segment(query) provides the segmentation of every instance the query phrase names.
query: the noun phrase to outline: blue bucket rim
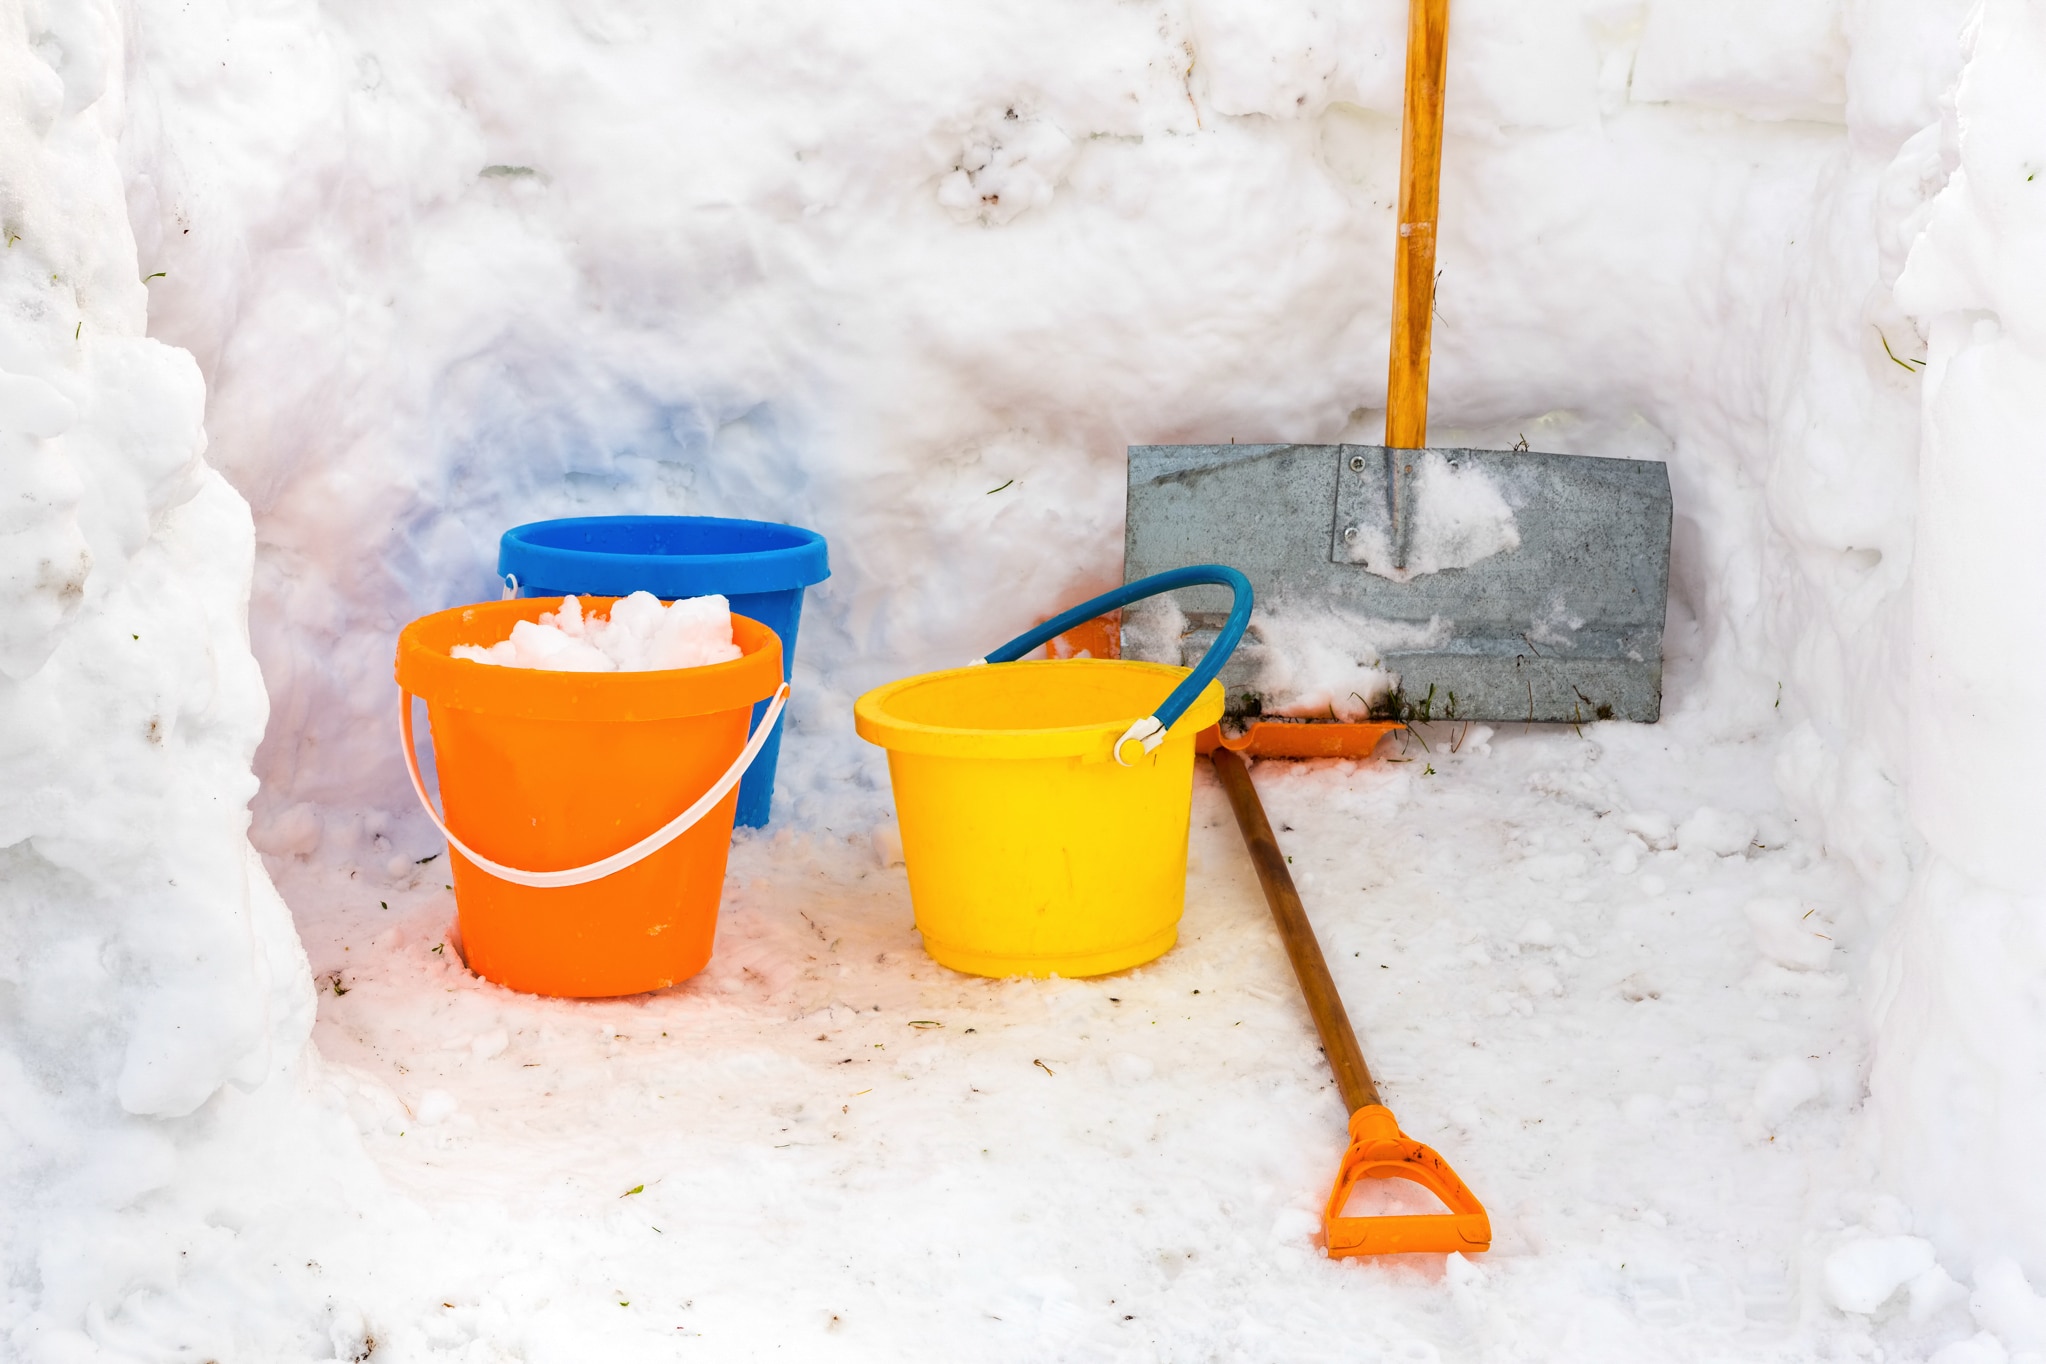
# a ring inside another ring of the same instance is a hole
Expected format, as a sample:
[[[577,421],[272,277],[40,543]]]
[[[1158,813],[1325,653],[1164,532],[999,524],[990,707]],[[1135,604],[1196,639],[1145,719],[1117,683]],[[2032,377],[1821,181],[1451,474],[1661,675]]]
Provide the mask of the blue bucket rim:
[[[830,576],[826,541],[817,532],[783,523],[724,517],[619,515],[554,519],[523,524],[506,531],[500,539],[499,574],[516,576],[521,590],[621,595],[642,589],[669,598],[716,593],[731,596],[802,589]],[[628,553],[540,543],[539,536],[551,530],[571,535],[578,529],[650,527],[676,532],[694,526],[760,532],[764,540],[775,542],[762,549],[715,553]]]

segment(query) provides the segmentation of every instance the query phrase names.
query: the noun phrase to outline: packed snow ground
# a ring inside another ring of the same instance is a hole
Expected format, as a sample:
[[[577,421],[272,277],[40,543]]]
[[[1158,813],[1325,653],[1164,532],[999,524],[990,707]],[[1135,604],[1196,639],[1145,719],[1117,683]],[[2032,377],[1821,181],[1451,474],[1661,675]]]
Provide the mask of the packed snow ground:
[[[1905,1231],[1854,1139],[1864,1060],[1846,971],[1868,929],[1850,879],[1751,777],[1767,750],[1671,725],[1489,734],[1439,728],[1372,763],[1258,764],[1254,772],[1391,1107],[1454,1162],[1494,1214],[1496,1250],[1468,1261],[1329,1262],[1311,1244],[1345,1121],[1225,801],[1201,772],[1182,943],[1153,966],[1092,981],[981,981],[923,957],[887,834],[766,835],[735,848],[718,953],[702,978],[663,994],[597,1003],[510,994],[466,973],[448,945],[453,903],[436,859],[399,890],[303,862],[283,872],[322,989],[316,1038],[330,1095],[344,1099],[383,1175],[464,1252],[378,1272],[362,1245],[331,1246],[324,1262],[355,1261],[377,1358],[552,1359],[1601,1360],[1918,1358],[1975,1330],[1958,1289],[1922,1324],[1909,1321],[1903,1293],[1874,1317],[1836,1311],[1823,1282],[1825,1261],[1844,1242]],[[1789,902],[1837,947],[1818,955],[1758,932],[1748,907]]]

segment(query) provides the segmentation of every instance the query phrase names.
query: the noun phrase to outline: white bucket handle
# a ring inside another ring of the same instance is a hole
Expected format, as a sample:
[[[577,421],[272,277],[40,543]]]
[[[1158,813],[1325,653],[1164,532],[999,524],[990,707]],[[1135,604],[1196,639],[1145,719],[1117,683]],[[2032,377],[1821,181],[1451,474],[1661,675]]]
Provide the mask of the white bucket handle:
[[[531,888],[565,888],[587,884],[626,869],[668,845],[707,815],[737,784],[763,748],[781,714],[789,694],[789,685],[783,682],[744,749],[719,779],[695,802],[665,826],[626,849],[583,867],[541,872],[516,869],[484,858],[459,840],[446,825],[427,794],[416,755],[412,718],[412,694],[401,689],[401,730],[404,755],[413,786],[424,810],[450,846],[482,871],[501,880]]]

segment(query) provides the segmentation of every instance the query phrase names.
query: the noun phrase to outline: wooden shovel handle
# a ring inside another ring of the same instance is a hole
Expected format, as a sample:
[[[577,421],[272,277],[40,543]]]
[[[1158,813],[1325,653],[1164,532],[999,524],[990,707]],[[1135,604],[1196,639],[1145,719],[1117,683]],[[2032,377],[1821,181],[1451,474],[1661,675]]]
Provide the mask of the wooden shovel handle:
[[[1401,174],[1388,384],[1385,445],[1402,449],[1425,449],[1427,432],[1427,403],[1435,269],[1449,0],[1410,0],[1402,137]]]
[[[1245,763],[1235,752],[1218,747],[1209,756],[1232,807],[1348,1112],[1381,1104],[1362,1052],[1281,851]]]

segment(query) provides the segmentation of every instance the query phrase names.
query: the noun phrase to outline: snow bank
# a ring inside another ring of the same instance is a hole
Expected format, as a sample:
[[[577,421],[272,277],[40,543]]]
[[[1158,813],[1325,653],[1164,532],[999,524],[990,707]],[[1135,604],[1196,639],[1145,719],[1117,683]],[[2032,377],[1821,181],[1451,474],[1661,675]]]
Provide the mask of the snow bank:
[[[236,1089],[288,1090],[314,1019],[308,968],[286,908],[244,836],[255,783],[249,765],[268,710],[245,624],[255,541],[247,503],[201,460],[203,383],[191,356],[144,335],[147,295],[129,227],[117,154],[125,87],[120,17],[101,4],[0,8],[0,601],[0,1099],[0,1256],[10,1293],[0,1311],[0,1354],[16,1360],[92,1359],[127,1297],[209,1259],[180,1260],[235,1216],[195,1174],[224,1147],[245,1157],[258,1148],[246,1132],[223,1137]]]
[[[1968,63],[1947,116],[1926,142],[1953,171],[1931,207],[1895,292],[1927,332],[1913,581],[1908,784],[1911,820],[1930,845],[1887,946],[1878,980],[1878,1047],[1870,1089],[1895,1187],[1923,1212],[1929,1235],[1962,1266],[2013,1256],[2038,1280],[2046,1279],[2046,1186],[2036,1177],[2037,1136],[2046,1118],[2046,856],[2038,836],[2046,799],[2046,642],[2033,624],[2046,618],[2046,467],[2037,456],[2046,412],[2046,15],[2036,6],[1987,0],[1971,25]],[[1989,1322],[2013,1350],[2046,1348],[2046,1333],[2023,1341]]]
[[[537,622],[517,621],[508,639],[489,646],[455,645],[452,656],[492,665],[564,671],[631,671],[690,668],[739,658],[741,652],[733,641],[728,601],[720,595],[680,599],[666,605],[650,593],[636,592],[616,602],[608,617],[585,617],[578,596],[564,597],[560,612],[543,612]]]

